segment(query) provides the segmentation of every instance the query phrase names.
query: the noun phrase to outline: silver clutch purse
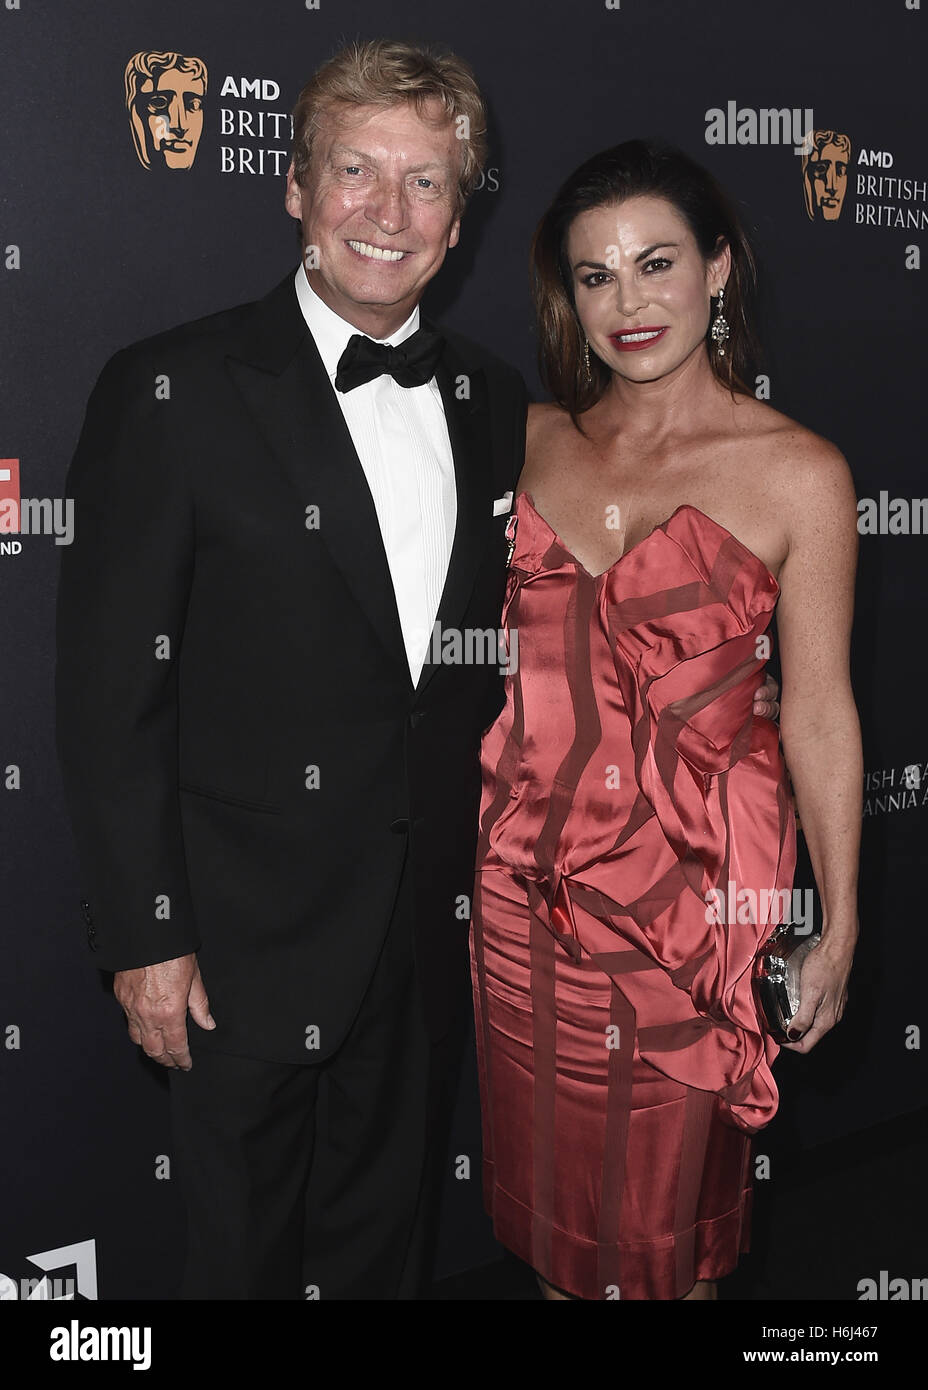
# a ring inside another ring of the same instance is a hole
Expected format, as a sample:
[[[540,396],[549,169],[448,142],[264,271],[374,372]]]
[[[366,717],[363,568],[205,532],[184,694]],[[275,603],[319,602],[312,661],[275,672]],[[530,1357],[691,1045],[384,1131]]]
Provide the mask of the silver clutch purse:
[[[821,933],[799,934],[793,924],[785,923],[778,926],[763,944],[756,956],[752,981],[756,999],[768,1029],[775,1041],[782,1044],[788,1041],[787,1031],[800,1004],[800,976],[803,963],[810,950],[821,941]]]

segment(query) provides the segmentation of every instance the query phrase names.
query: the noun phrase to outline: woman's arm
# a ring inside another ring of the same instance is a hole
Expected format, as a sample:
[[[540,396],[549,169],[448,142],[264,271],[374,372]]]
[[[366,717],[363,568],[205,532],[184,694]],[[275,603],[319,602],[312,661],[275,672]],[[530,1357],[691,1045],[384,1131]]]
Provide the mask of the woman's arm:
[[[807,958],[801,978],[801,1003],[791,1028],[803,1040],[785,1045],[796,1052],[808,1052],[841,1017],[846,1003],[846,987],[858,931],[857,886],[862,807],[863,765],[859,722],[850,682],[849,655],[858,543],[856,497],[852,478],[843,454],[826,441],[802,431],[787,471],[790,477],[788,508],[789,552],[779,576],[781,591],[777,612],[782,677],[781,722],[782,744],[822,904],[822,942]]]

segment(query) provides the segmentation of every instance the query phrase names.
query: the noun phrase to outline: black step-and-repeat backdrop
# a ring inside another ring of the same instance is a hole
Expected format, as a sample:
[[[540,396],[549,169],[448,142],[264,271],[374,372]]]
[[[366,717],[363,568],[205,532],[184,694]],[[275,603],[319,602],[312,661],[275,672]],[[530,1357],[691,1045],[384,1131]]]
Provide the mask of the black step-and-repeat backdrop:
[[[53,618],[58,559],[74,523],[59,499],[88,393],[103,362],[118,347],[173,324],[265,293],[297,259],[296,225],[283,210],[292,102],[310,72],[346,38],[384,35],[444,42],[473,63],[493,111],[488,169],[465,217],[461,241],[427,296],[430,311],[519,366],[539,396],[526,258],[533,225],[563,176],[590,153],[631,136],[663,135],[708,165],[740,203],[760,253],[767,362],[756,394],[836,443],[848,457],[861,501],[861,544],[852,669],[866,747],[860,915],[863,931],[845,1022],[808,1057],[780,1054],[781,1111],[757,1147],[775,1157],[759,1176],[776,1183],[777,1157],[840,1138],[851,1148],[866,1128],[914,1110],[924,1093],[924,880],[928,818],[925,628],[928,509],[924,465],[924,331],[928,315],[921,258],[928,249],[928,163],[922,98],[927,14],[917,0],[782,0],[774,6],[653,0],[394,0],[388,7],[371,0],[0,0],[2,395],[0,430],[2,961],[0,968],[0,1206],[0,1297],[171,1298],[177,1281],[183,1216],[172,1173],[165,1076],[128,1041],[121,1012],[88,955],[53,746]],[[479,1118],[471,1072],[463,1080],[447,1180],[440,1275],[494,1258],[479,1191]],[[185,137],[167,150],[133,101],[138,86],[167,54],[184,105]],[[850,1266],[848,1298],[868,1270]],[[806,860],[796,886],[813,884]]]

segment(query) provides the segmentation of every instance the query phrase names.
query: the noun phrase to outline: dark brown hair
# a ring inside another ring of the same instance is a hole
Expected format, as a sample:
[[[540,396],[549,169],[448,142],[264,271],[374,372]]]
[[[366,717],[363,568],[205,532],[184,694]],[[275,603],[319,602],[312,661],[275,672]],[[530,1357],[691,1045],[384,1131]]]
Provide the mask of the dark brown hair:
[[[656,195],[670,202],[690,226],[702,256],[707,260],[729,244],[732,268],[724,292],[724,314],[731,331],[721,358],[706,334],[710,363],[718,379],[731,390],[754,395],[746,383],[752,378],[759,353],[752,311],[756,290],[756,259],[734,206],[711,174],[683,152],[659,141],[630,140],[594,155],[567,178],[537,226],[531,249],[532,289],[539,333],[539,363],[542,380],[556,402],[569,412],[574,421],[600,399],[612,376],[609,368],[594,353],[590,354],[591,381],[587,379],[583,353],[584,336],[576,311],[571,271],[566,252],[567,235],[575,217],[588,210],[619,203],[631,196]]]

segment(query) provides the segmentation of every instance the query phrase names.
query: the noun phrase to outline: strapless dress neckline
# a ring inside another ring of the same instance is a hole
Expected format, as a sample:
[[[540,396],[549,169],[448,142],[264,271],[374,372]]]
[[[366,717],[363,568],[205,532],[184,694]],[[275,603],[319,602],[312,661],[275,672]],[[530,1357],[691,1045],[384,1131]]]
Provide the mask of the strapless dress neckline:
[[[597,583],[611,574],[614,570],[643,547],[660,531],[670,535],[669,528],[682,513],[691,512],[702,519],[726,537],[751,561],[759,568],[775,588],[778,597],[781,591],[778,581],[764,561],[720,523],[697,507],[688,503],[681,504],[666,518],[655,525],[650,532],[626,550],[604,570],[594,576],[572,551],[559,534],[538,509],[530,493],[522,490],[515,499],[514,510],[520,500],[524,500],[536,519],[544,526],[561,549],[588,578]]]

